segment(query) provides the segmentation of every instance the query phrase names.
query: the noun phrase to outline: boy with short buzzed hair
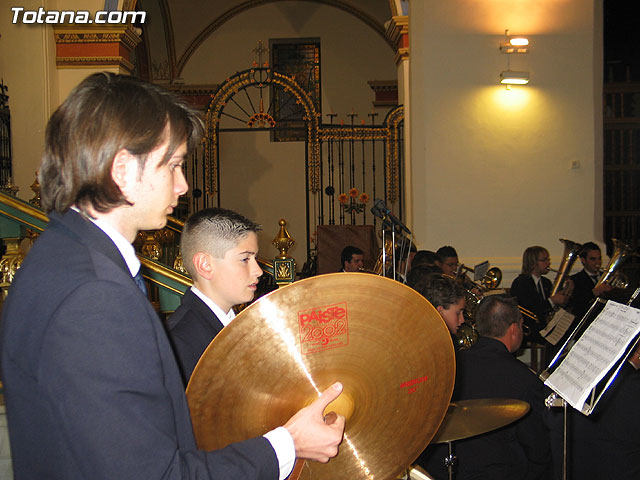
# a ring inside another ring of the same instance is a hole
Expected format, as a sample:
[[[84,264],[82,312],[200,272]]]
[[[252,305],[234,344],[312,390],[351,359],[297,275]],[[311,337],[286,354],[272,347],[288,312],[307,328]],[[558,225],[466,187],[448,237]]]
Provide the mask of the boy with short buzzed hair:
[[[233,306],[252,301],[262,271],[257,262],[258,244],[257,232],[261,230],[261,226],[233,211],[220,208],[207,208],[192,215],[185,223],[181,239],[181,249],[184,265],[193,280],[193,286],[184,294],[180,306],[168,320],[168,329],[186,385],[201,355],[212,340],[235,316]]]

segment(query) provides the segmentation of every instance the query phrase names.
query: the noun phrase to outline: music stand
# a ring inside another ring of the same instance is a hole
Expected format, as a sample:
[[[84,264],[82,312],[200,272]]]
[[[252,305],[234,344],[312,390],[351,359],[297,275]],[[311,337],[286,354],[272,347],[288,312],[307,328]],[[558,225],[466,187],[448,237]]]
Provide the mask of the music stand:
[[[576,409],[587,416],[591,413],[604,393],[611,384],[630,353],[635,349],[640,331],[640,310],[633,307],[608,300],[596,299],[549,365],[540,375],[545,384]]]
[[[640,330],[640,310],[610,300],[596,299],[549,365],[539,376],[554,392],[547,400],[547,406],[562,406],[564,410],[563,447],[563,478],[566,478],[567,454],[567,403],[584,415],[590,415],[603,395],[616,378],[618,373],[630,354],[638,345]],[[560,397],[560,402],[555,401],[554,396]]]

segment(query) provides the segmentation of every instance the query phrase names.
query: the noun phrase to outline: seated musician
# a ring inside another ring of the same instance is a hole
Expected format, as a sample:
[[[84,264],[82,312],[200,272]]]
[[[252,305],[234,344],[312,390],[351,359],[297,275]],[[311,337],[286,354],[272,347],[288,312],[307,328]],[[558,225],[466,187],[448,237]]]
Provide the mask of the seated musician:
[[[482,298],[482,293],[477,284],[472,281],[460,265],[458,255],[453,246],[443,246],[438,249],[436,253],[439,259],[434,263],[441,269],[443,274],[453,277],[470,295],[476,298]],[[470,306],[468,303],[467,305],[468,309]]]
[[[364,252],[360,248],[350,245],[344,248],[341,253],[341,263],[342,267],[340,271],[343,272],[358,272],[362,270],[364,266]]]
[[[436,267],[433,271],[442,272],[442,270],[437,265],[438,262],[440,262],[440,258],[437,253],[432,251],[426,250],[418,250],[415,254],[412,260],[411,265],[412,268],[416,268],[424,265],[431,267]]]
[[[595,287],[600,277],[600,270],[602,262],[602,258],[601,251],[598,245],[593,242],[587,242],[583,246],[580,252],[579,257],[584,269],[570,277],[574,285],[574,289],[568,304],[568,309],[575,315],[578,320],[582,318],[597,297],[611,291],[613,287],[605,283]]]
[[[535,320],[528,315],[524,315],[524,322],[528,329],[529,334],[527,339],[542,344],[546,342],[538,332],[545,327],[546,318],[556,305],[565,305],[570,297],[562,290],[551,297],[552,281],[542,275],[549,273],[550,265],[550,255],[546,248],[539,246],[527,247],[523,254],[521,274],[515,278],[511,286],[510,294],[517,299],[519,305],[536,316]]]
[[[515,300],[505,295],[494,295],[483,298],[476,314],[476,325],[479,336],[476,342],[469,348],[458,352],[456,379],[453,400],[500,398],[524,400],[530,404],[530,410],[524,417],[505,427],[455,442],[455,452],[458,458],[458,478],[506,479],[510,480],[525,479],[553,479],[549,432],[545,425],[546,408],[544,404],[545,394],[543,383],[526,366],[513,355],[519,348],[523,338],[523,321]]]
[[[436,252],[440,260],[436,261],[436,265],[442,270],[444,274],[449,275],[455,276],[459,265],[458,255],[455,249],[451,246],[444,246],[439,248]]]
[[[410,272],[411,283],[406,284],[426,298],[436,309],[444,321],[451,335],[454,346],[457,347],[457,340],[455,336],[460,326],[464,321],[465,296],[463,288],[455,281],[438,273],[433,273],[430,267],[417,267]]]

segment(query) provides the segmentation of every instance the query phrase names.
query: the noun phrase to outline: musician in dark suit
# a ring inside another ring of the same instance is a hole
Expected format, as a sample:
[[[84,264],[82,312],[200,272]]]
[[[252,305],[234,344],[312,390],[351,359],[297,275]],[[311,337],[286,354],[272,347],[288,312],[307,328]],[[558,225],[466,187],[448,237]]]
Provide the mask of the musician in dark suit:
[[[364,265],[364,252],[360,248],[350,245],[348,245],[342,250],[341,255],[341,266],[340,272],[359,272],[363,269]]]
[[[44,155],[39,175],[43,206],[52,220],[30,251],[15,278],[2,312],[1,353],[5,401],[15,478],[28,479],[197,479],[230,478],[271,479],[287,477],[296,456],[326,461],[336,453],[345,426],[342,417],[330,426],[323,422],[323,409],[340,394],[340,383],[327,390],[316,402],[298,412],[286,425],[262,436],[215,451],[197,450],[181,377],[163,326],[136,280],[140,265],[131,244],[140,229],[160,229],[188,186],[181,169],[186,154],[200,139],[203,129],[199,114],[159,87],[125,76],[100,72],[85,79],[53,114],[46,129]]]
[[[528,340],[543,344],[545,340],[540,336],[539,331],[544,328],[546,318],[555,305],[565,305],[570,297],[562,291],[551,296],[552,282],[544,276],[549,272],[550,264],[550,255],[546,248],[539,246],[527,247],[523,254],[522,270],[520,275],[514,279],[511,286],[510,294],[517,299],[519,305],[533,314],[538,318],[535,320],[524,314],[523,319],[529,330]]]
[[[570,459],[569,473],[572,478],[589,478],[627,480],[637,480],[640,476],[640,417],[637,413],[638,400],[640,396],[640,346],[638,346],[621,369],[613,383],[599,400],[592,414],[587,416],[570,409]]]
[[[238,213],[220,208],[208,208],[195,213],[185,223],[181,237],[181,249],[184,264],[195,284],[186,292],[179,307],[168,321],[169,335],[174,346],[186,385],[201,355],[216,335],[235,318],[233,306],[253,300],[259,278],[263,273],[257,262],[258,244],[257,233],[261,227]]]
[[[526,416],[500,429],[453,443],[459,461],[457,478],[489,479],[493,480],[546,479],[552,478],[551,454],[548,434],[543,417],[545,413],[543,384],[526,366],[513,355],[519,348],[523,338],[522,318],[514,299],[503,295],[494,295],[483,298],[476,314],[476,322],[479,338],[469,349],[458,351],[456,380],[453,398],[457,400],[496,398],[507,398],[523,400],[529,403],[531,409]]]
[[[612,290],[610,285],[604,283],[596,287],[596,285],[600,277],[600,270],[602,262],[602,258],[601,251],[598,245],[593,242],[587,242],[583,246],[580,252],[579,257],[583,266],[583,269],[570,277],[574,285],[573,293],[568,304],[568,309],[575,315],[578,320],[582,318],[596,298]]]

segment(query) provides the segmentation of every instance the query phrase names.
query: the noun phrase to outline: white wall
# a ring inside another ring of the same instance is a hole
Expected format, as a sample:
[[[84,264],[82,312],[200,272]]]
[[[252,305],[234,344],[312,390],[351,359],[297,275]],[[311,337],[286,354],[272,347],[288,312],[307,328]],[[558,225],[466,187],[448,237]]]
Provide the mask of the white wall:
[[[413,168],[413,225],[419,247],[435,250],[445,244],[454,245],[464,263],[471,264],[487,259],[505,271],[507,284],[519,270],[523,250],[532,244],[548,247],[557,268],[563,250],[559,237],[582,243],[591,240],[601,241],[601,192],[594,189],[600,173],[602,125],[601,105],[601,6],[594,8],[594,1],[574,0],[563,2],[544,0],[518,2],[454,0],[447,2],[426,0],[411,3],[410,27],[412,156]],[[500,72],[506,69],[507,56],[498,50],[506,29],[530,37],[530,53],[512,58],[512,70],[530,70],[530,85],[507,90],[498,84]],[[572,168],[572,162],[578,162],[578,168]]]

